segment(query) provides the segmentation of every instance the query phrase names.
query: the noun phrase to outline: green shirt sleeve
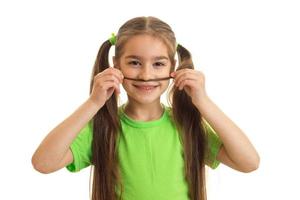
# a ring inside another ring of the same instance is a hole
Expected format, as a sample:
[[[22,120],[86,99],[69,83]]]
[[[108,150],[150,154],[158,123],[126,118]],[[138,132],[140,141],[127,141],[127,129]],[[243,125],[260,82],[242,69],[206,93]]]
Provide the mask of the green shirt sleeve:
[[[208,145],[207,146],[208,148],[207,153],[205,158],[205,162],[210,168],[215,169],[219,166],[220,162],[221,161],[217,160],[217,155],[222,145],[222,141],[221,140],[214,130],[208,123],[207,121],[203,120],[207,138]]]
[[[72,151],[73,157],[73,162],[66,166],[66,169],[70,171],[71,172],[77,172],[84,168],[89,166],[91,163],[91,158],[92,152],[91,154],[92,138],[93,133],[92,128],[92,124],[90,120],[81,130],[73,141],[70,146],[70,150]]]

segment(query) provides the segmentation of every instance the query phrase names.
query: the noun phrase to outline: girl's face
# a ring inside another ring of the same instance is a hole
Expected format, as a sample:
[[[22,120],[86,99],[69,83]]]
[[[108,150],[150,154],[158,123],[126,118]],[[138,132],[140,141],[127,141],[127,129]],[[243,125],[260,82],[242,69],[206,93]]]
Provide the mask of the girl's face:
[[[140,35],[132,37],[128,40],[124,47],[124,52],[118,63],[113,59],[115,67],[121,70],[125,78],[126,77],[146,80],[167,77],[170,75],[171,66],[171,62],[168,56],[168,50],[165,44],[159,39],[152,36],[146,35]],[[127,93],[129,101],[132,100],[136,101],[142,104],[152,103],[156,101],[160,101],[160,97],[164,91],[168,88],[169,80],[157,81],[151,81],[147,82],[130,80],[124,79],[122,84]]]

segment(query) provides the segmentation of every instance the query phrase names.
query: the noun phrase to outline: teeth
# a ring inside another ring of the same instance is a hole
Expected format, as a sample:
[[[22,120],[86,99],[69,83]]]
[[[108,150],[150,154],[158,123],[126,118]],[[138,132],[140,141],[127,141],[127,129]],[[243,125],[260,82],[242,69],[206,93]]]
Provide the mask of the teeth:
[[[149,86],[142,86],[139,88],[148,89],[154,88],[155,87]]]
[[[149,90],[155,88],[157,86],[135,86],[141,89]]]

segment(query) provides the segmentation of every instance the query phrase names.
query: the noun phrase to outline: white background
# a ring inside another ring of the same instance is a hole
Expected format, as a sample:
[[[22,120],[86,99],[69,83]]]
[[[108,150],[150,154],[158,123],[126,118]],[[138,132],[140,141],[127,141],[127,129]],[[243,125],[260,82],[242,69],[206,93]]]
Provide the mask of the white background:
[[[256,171],[248,174],[236,171],[221,164],[217,169],[208,171],[209,200],[300,199],[298,182],[300,169],[298,141],[299,129],[299,97],[300,37],[300,8],[297,1],[285,0],[260,0],[244,1],[238,0],[218,1],[214,0],[206,1],[118,1],[17,1],[12,0],[0,2],[0,46],[1,136],[0,145],[1,161],[0,179],[1,185],[0,199],[88,199],[89,167],[77,173],[71,173],[64,169],[48,175],[40,174],[31,167],[31,157],[37,147],[48,132],[80,106],[88,97],[91,71],[100,45],[128,19],[138,16],[156,16],[168,23],[175,31],[178,42],[191,51],[197,69],[202,71],[206,77],[206,89],[209,96],[247,135],[259,152],[261,159],[260,168]],[[121,96],[125,97],[124,89]]]

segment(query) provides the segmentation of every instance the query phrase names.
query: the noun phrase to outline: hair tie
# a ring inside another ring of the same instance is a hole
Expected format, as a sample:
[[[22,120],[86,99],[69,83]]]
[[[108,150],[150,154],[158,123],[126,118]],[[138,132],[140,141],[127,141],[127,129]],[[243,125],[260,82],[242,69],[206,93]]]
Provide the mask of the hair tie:
[[[110,39],[109,40],[111,44],[111,45],[115,45],[116,41],[116,37],[114,33],[112,33]]]
[[[179,43],[176,43],[176,50],[178,47]]]

